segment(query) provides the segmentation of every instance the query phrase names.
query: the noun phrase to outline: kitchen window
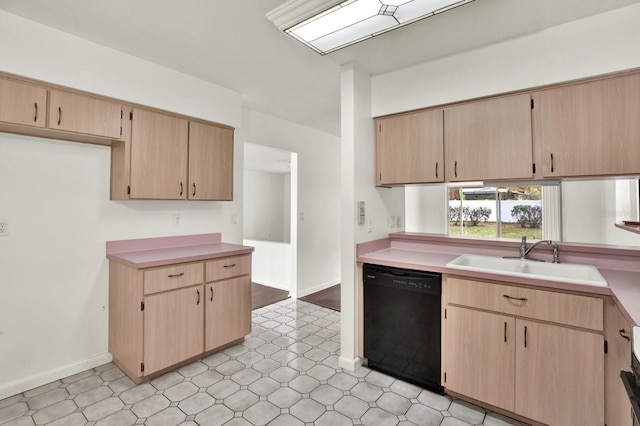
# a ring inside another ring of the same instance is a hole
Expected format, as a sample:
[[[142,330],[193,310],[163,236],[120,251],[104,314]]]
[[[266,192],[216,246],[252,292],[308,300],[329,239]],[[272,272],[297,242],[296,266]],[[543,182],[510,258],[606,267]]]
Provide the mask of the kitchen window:
[[[557,240],[560,235],[559,222],[554,220],[554,216],[559,216],[559,187],[519,184],[489,186],[478,183],[470,183],[452,184],[448,185],[448,235],[487,238],[499,238],[518,239],[524,235],[530,240],[552,239]]]

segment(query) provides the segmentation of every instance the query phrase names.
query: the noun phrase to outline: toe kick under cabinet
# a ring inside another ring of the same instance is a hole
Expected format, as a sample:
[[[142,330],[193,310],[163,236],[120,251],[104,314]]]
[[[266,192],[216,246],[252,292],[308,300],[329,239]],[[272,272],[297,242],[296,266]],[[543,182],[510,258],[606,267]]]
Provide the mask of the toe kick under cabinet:
[[[110,262],[109,327],[109,349],[115,363],[136,383],[140,383],[176,367],[242,341],[251,329],[251,254],[245,254],[202,261],[139,269],[115,262]]]
[[[446,275],[444,282],[444,354],[443,383],[448,391],[547,425],[604,425],[604,363],[603,298],[513,286],[506,283],[481,281]]]

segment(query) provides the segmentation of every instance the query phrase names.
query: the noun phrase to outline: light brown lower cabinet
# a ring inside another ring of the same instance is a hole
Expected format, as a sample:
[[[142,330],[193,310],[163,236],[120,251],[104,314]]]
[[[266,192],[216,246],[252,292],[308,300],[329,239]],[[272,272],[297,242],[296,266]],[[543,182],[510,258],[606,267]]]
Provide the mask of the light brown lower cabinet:
[[[251,283],[248,275],[206,284],[206,306],[205,351],[209,351],[223,345],[228,342],[236,340],[250,333],[251,329]],[[245,303],[237,303],[241,300]]]
[[[592,326],[578,326],[550,322],[549,318],[561,318],[564,311],[581,307],[578,322],[588,324],[591,316],[603,317],[603,302],[600,298],[545,291],[496,283],[445,276],[446,309],[445,314],[444,356],[445,388],[450,391],[544,424],[553,425],[604,425],[604,339],[601,321]],[[507,312],[491,312],[486,309],[495,309],[502,305]],[[555,295],[559,301],[552,301]]]
[[[191,358],[203,352],[204,307],[203,292],[203,285],[195,286],[146,296],[144,303],[144,373],[150,374]]]
[[[109,293],[109,350],[115,363],[135,382],[139,383],[180,365],[241,341],[251,330],[251,254],[245,254],[206,261],[177,264],[152,268],[139,269],[115,262],[110,262]],[[205,285],[205,276],[212,278]]]
[[[604,339],[601,334],[555,325],[526,320],[516,320],[516,342],[515,413],[549,425],[604,425]]]
[[[515,367],[515,347],[514,343],[515,321],[513,317],[458,307],[451,306],[447,308],[446,329],[446,384],[447,389],[510,411],[514,411]]]
[[[620,377],[621,370],[630,371],[631,360],[630,323],[625,317],[612,299],[607,299],[605,306],[605,332],[608,345],[608,352],[605,359],[605,412],[606,426],[632,426],[631,405],[626,391]]]

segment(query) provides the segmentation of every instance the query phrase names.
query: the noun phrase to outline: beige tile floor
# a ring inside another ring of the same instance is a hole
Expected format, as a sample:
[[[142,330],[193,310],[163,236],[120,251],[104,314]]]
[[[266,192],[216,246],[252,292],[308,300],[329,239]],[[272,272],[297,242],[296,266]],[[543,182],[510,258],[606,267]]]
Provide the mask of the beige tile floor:
[[[0,402],[0,425],[20,426],[33,425],[73,426],[77,425],[118,426],[141,424],[154,426],[191,425],[281,425],[414,425],[457,426],[480,425],[493,426],[522,425],[517,421],[486,411],[479,407],[431,392],[364,367],[352,372],[337,367],[340,344],[340,313],[293,298],[253,311],[253,332],[240,344],[137,386],[114,365],[110,363],[5,399]]]

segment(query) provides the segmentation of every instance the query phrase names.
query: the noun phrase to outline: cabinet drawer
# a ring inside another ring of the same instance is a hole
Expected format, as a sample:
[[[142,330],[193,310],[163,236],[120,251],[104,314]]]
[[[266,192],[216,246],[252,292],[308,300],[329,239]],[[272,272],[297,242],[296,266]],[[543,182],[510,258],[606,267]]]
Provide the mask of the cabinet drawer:
[[[247,254],[248,255],[235,256],[222,258],[209,261],[206,264],[206,282],[210,282],[233,277],[250,274],[251,270],[251,255]]]
[[[525,288],[490,282],[478,281],[455,277],[447,276],[446,280],[448,299],[448,303],[513,315],[590,329],[599,331],[603,331],[603,300],[599,298]]]
[[[203,263],[193,263],[191,264],[183,264],[144,271],[144,294],[146,295],[176,289],[193,285],[203,283]]]

